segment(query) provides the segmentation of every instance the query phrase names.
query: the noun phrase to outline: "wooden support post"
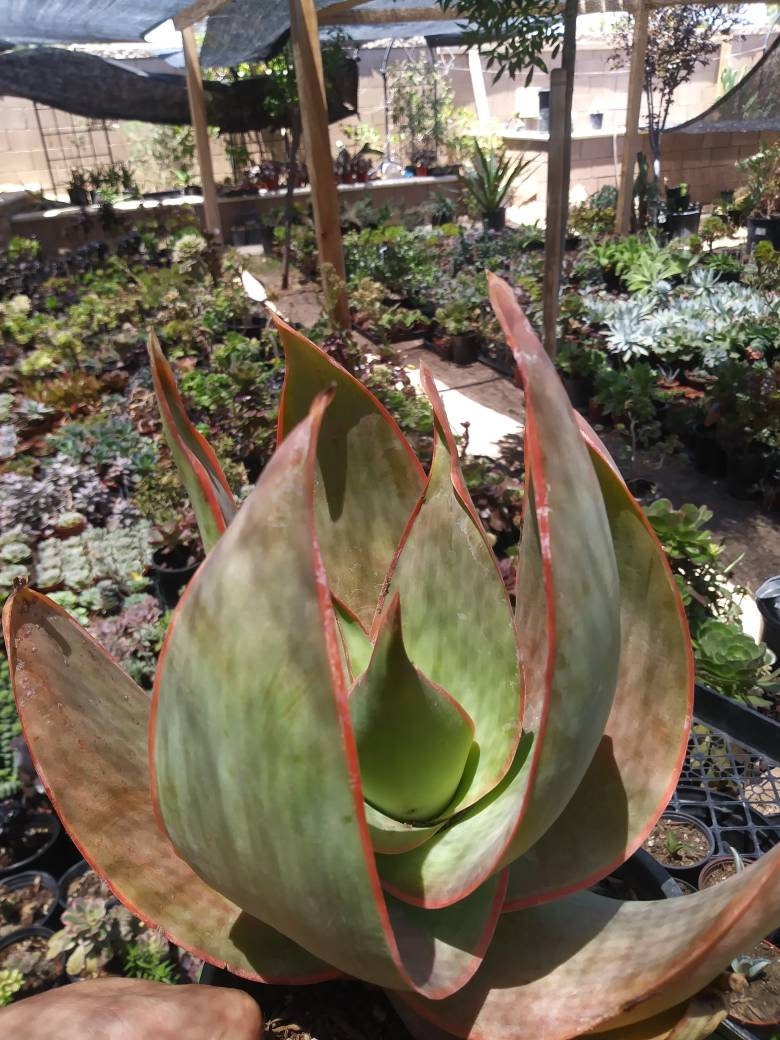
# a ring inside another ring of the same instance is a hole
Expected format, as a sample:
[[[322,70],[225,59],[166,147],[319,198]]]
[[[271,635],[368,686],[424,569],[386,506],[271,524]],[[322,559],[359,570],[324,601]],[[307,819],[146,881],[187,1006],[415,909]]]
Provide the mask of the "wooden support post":
[[[348,328],[350,323],[349,309],[344,285],[346,278],[340,223],[339,197],[333,167],[317,13],[313,0],[289,0],[292,40],[302,127],[322,276],[326,303],[334,321],[343,328]]]
[[[627,234],[630,229],[634,182],[634,171],[639,140],[639,122],[642,97],[645,81],[645,60],[647,47],[649,14],[648,5],[644,0],[638,0],[634,15],[634,28],[629,77],[625,132],[623,140],[621,171],[616,214],[615,231],[619,234]]]
[[[185,62],[187,90],[192,124],[194,133],[203,197],[205,229],[221,243],[222,237],[221,219],[211,156],[205,97],[195,36],[192,27],[188,26],[181,30]]]
[[[543,286],[543,319],[545,348],[550,357],[554,357],[557,349],[557,325],[562,267],[568,212],[571,157],[572,105],[576,51],[576,38],[577,0],[566,0],[564,16],[564,36],[561,67],[553,70],[550,77],[550,104],[544,277]]]

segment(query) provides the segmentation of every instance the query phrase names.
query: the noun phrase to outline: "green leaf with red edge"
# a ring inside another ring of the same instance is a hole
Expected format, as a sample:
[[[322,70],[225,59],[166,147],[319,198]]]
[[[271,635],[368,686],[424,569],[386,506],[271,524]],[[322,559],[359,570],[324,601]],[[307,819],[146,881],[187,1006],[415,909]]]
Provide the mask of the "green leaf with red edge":
[[[615,1031],[615,1040],[623,1040],[625,1030],[639,1022],[660,1015],[703,990],[741,950],[748,949],[780,923],[780,845],[740,873],[717,886],[681,899],[621,903],[586,891],[550,903],[503,915],[482,968],[460,992],[440,1002],[424,1001],[409,993],[400,996],[417,1014],[455,1036],[489,1040],[564,1040],[591,1031]]]
[[[401,618],[400,598],[397,593],[392,596],[383,613],[369,665],[350,691],[349,708],[357,744],[364,795],[367,802],[400,822],[419,823],[434,820],[450,803],[460,783],[473,741],[474,725],[467,713],[447,692],[433,683],[410,662],[405,649]]]
[[[441,401],[429,372],[423,367],[420,375],[437,417],[433,460],[424,496],[403,537],[387,578],[388,594],[399,593],[404,613],[404,640],[411,661],[431,680],[449,692],[474,721],[476,743],[459,791],[443,815],[449,816],[472,805],[495,788],[509,769],[517,748],[520,730],[521,690],[519,662],[511,611],[503,580],[462,478],[454,442]]]
[[[419,911],[382,897],[364,811],[357,754],[332,600],[315,533],[314,484],[318,433],[327,399],[321,394],[308,417],[285,438],[237,516],[191,582],[170,627],[158,669],[150,734],[154,793],[161,819],[176,849],[206,883],[313,954],[345,972],[376,983],[417,989],[434,998],[454,991],[477,969],[504,902],[506,876],[497,876],[456,907],[434,912]]]
[[[432,907],[453,903],[499,868],[519,857],[544,834],[574,795],[599,746],[614,697],[620,646],[619,583],[609,524],[597,477],[561,383],[537,340],[517,354],[526,388],[526,428],[527,506],[519,565],[518,625],[525,683],[522,742],[507,778],[423,846],[402,855],[379,859],[385,889],[402,899]],[[400,586],[408,627],[407,645],[413,661],[461,701],[475,720],[477,742],[480,738],[480,723],[473,707],[461,697],[456,680],[441,676],[417,653],[413,639],[417,628],[432,616],[436,618],[435,632],[444,624],[428,608],[417,617],[409,618],[409,595]],[[494,654],[495,626],[472,653],[471,668],[485,665],[487,646]],[[408,571],[408,586],[428,587],[424,558]],[[447,421],[434,387],[426,385],[441,430]],[[460,559],[453,569],[459,588],[474,589],[478,583],[460,573],[465,564]],[[477,608],[471,594],[467,617],[485,617],[484,608]],[[496,304],[503,321],[514,316],[504,300]],[[456,589],[439,597],[448,606],[459,595]],[[466,641],[466,636],[449,634],[449,644]],[[407,545],[403,546],[398,563],[403,563]],[[445,535],[436,532],[441,545]]]
[[[616,1031],[587,1033],[576,1040],[707,1040],[726,1016],[723,998],[716,993],[706,991],[685,1004],[677,1006],[662,1014]],[[453,1035],[422,1019],[396,993],[388,992],[388,996],[396,1011],[415,1040],[452,1040]]]
[[[152,330],[147,341],[154,387],[162,420],[164,435],[193,507],[204,547],[208,552],[217,541],[236,513],[235,499],[214,452],[204,438],[189,420],[171,368],[164,355],[156,335]]]
[[[374,852],[389,855],[395,855],[409,851],[423,844],[444,825],[444,821],[436,824],[423,826],[402,822],[386,815],[366,802],[364,806],[370,839]]]
[[[117,899],[148,924],[162,929],[170,940],[198,956],[241,975],[266,982],[297,983],[324,981],[340,974],[211,889],[183,862],[156,823],[151,804],[147,736],[151,700],[64,610],[45,597],[26,588],[18,591],[5,603],[4,629],[18,711],[36,770],[67,831],[91,866],[107,880]]]
[[[340,636],[343,647],[344,659],[348,674],[352,679],[356,679],[367,667],[372,653],[372,644],[368,634],[355,615],[343,604],[334,598],[333,604]]]
[[[509,907],[528,905],[588,886],[608,874],[640,847],[667,805],[683,765],[692,716],[694,668],[684,611],[669,564],[642,510],[607,461],[592,450],[592,457],[605,501],[617,558],[621,589],[621,650],[616,695],[601,743],[574,797],[547,832],[511,867],[508,900]]]
[[[394,419],[368,389],[320,349],[277,317],[275,319],[286,355],[286,371],[279,416],[279,436],[280,442],[306,416],[316,395],[331,385],[337,390],[334,404],[325,417],[319,442],[316,503],[318,534],[332,592],[367,627],[371,624],[386,572],[408,520],[423,489],[425,479],[423,470]]]

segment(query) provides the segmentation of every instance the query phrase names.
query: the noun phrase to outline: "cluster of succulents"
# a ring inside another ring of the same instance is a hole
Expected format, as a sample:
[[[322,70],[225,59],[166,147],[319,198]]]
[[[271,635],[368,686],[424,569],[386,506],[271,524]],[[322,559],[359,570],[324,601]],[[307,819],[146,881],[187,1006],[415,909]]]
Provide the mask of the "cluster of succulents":
[[[121,954],[125,947],[142,932],[144,927],[133,915],[114,899],[88,897],[71,899],[61,917],[63,927],[50,937],[48,947],[48,958],[53,959],[66,955],[65,969],[69,975],[84,978],[99,976],[113,959]]]
[[[151,685],[156,663],[156,656],[162,640],[166,621],[157,599],[149,595],[128,596],[121,612],[112,616],[94,619],[89,626],[89,631],[107,651],[139,685],[147,687]]]
[[[137,591],[146,585],[144,575],[151,561],[151,551],[149,542],[150,524],[143,519],[130,525],[111,529],[88,526],[80,533],[70,538],[48,538],[38,543],[32,575],[33,584],[44,590],[55,589],[62,586],[77,590],[93,588],[101,581],[108,581],[126,591]]]

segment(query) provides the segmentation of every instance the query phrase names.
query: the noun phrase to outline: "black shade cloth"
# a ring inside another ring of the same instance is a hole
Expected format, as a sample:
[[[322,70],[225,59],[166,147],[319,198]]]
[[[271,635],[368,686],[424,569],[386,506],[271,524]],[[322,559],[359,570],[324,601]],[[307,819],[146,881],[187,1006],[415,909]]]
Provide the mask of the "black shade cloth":
[[[111,61],[89,54],[57,48],[35,47],[0,53],[0,94],[22,97],[71,113],[98,119],[129,119],[161,124],[181,125],[191,122],[185,78],[174,70],[169,74],[149,73],[131,62]],[[209,124],[227,132],[273,129],[280,127],[265,111],[265,100],[270,89],[267,77],[255,77],[229,84],[204,81]],[[358,69],[356,61],[346,60],[328,82],[329,120],[333,122],[355,114],[357,110]]]
[[[1,0],[0,5],[0,40],[16,44],[109,42],[139,41],[150,30],[173,16],[188,5],[189,0]]]
[[[668,128],[666,132],[696,134],[721,132],[780,131],[780,36],[764,55],[739,83],[699,116],[673,128]]]

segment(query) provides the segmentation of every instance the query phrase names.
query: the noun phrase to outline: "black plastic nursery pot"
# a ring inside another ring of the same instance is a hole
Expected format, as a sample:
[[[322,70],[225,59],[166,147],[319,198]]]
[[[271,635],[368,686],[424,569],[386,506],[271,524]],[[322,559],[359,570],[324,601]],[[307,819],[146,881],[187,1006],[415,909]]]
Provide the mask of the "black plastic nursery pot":
[[[758,218],[750,217],[747,222],[748,235],[747,239],[748,249],[751,250],[758,243],[762,241],[769,241],[775,250],[780,250],[780,217]]]
[[[41,938],[47,941],[55,934],[51,928],[37,926],[21,929],[0,940],[0,969],[2,969],[4,959],[2,955],[11,947],[31,938]],[[30,996],[60,986],[66,981],[64,973],[64,964],[60,963],[58,971],[53,971],[51,981],[46,984],[36,988],[31,992],[19,994],[23,997]],[[63,963],[65,958],[60,958]]]
[[[496,210],[483,215],[483,221],[486,229],[498,232],[504,230],[506,223],[506,207],[501,207]]]
[[[659,858],[658,863],[674,878],[680,877],[694,885],[705,863],[716,853],[716,841],[711,829],[700,819],[691,813],[674,810],[668,810],[662,814],[658,825],[665,823],[677,824],[696,831],[703,837],[707,844],[707,851],[695,861],[684,865],[677,865],[666,863]],[[654,840],[652,833],[646,843],[646,847]],[[647,848],[646,849],[655,859],[655,850]],[[657,850],[662,855],[662,847]]]
[[[55,849],[62,830],[60,822],[56,815],[50,811],[43,813],[28,813],[27,818],[31,826],[35,827],[41,834],[41,842],[31,854],[0,869],[0,878],[5,878],[23,871],[46,867],[53,869],[52,861],[54,857]]]
[[[59,908],[58,903],[59,884],[49,873],[33,871],[25,871],[3,878],[0,882],[0,903],[7,893],[31,886],[37,886],[50,896],[50,904],[47,910],[34,920],[32,927],[44,927],[49,924]],[[17,929],[10,936],[23,929]]]
[[[755,494],[757,485],[768,471],[769,459],[766,452],[761,447],[749,445],[738,448],[726,448],[727,461],[726,482],[727,490],[733,497],[743,500],[751,499]]]
[[[770,650],[780,658],[780,574],[768,579],[760,585],[756,592],[756,602],[764,623],[763,639]]]
[[[723,477],[727,471],[727,457],[714,427],[707,427],[700,425],[695,428],[693,443],[693,460],[695,468],[705,476],[716,477]]]
[[[592,379],[567,375],[563,374],[561,378],[572,405],[575,409],[582,410],[587,410],[593,391],[593,383]]]
[[[156,554],[150,569],[153,576],[156,589],[159,597],[166,607],[171,608],[175,607],[178,602],[181,591],[193,576],[199,565],[199,561],[181,566],[172,565],[176,561],[170,556],[171,564],[164,563],[165,558]]]
[[[667,215],[666,227],[667,233],[670,238],[686,238],[698,232],[701,216],[701,212],[700,208],[690,208],[692,209],[681,210],[677,212],[669,212]]]
[[[469,333],[451,336],[451,345],[452,359],[455,364],[462,366],[466,366],[475,363],[479,358],[481,336],[476,332],[467,332]]]

